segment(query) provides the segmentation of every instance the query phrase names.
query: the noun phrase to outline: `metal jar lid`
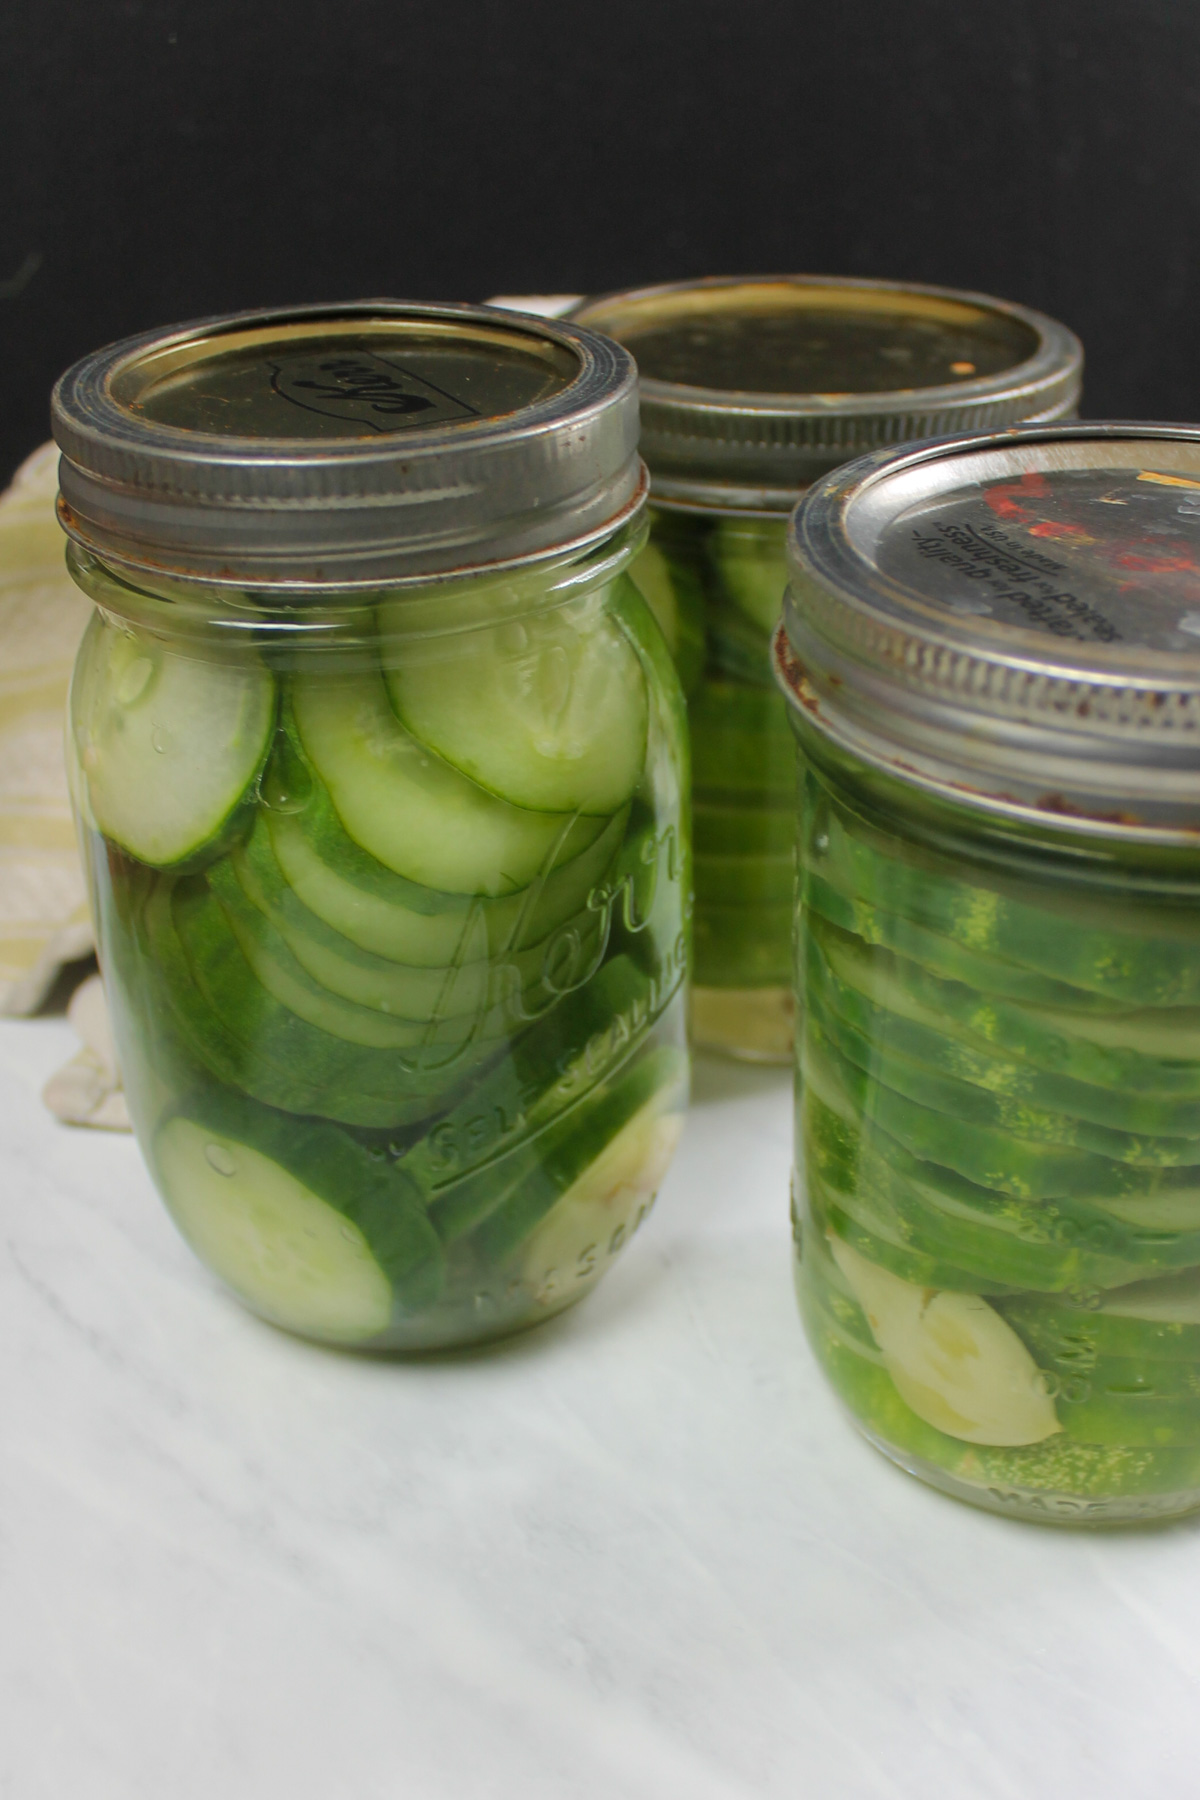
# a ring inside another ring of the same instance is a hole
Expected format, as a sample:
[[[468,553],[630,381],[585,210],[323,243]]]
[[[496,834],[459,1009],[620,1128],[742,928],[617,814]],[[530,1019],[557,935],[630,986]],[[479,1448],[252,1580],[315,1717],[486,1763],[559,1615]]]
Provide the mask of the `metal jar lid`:
[[[104,560],[143,573],[242,586],[368,585],[504,563],[588,545],[634,514],[645,496],[645,472],[639,460],[636,370],[630,354],[608,339],[567,324],[477,306],[379,301],[235,314],[130,338],[83,359],[59,379],[52,401],[53,432],[62,451],[60,516],[71,537]]]
[[[775,648],[776,674],[803,723],[857,761],[962,806],[1094,836],[1195,845],[1200,829],[1200,426],[1087,422],[947,440],[860,459],[820,481],[796,510],[788,536],[790,584]]]
[[[585,301],[571,317],[624,343],[639,362],[643,453],[650,468],[656,504],[766,512],[791,510],[800,491],[831,468],[872,449],[957,431],[997,429],[1015,421],[1069,417],[1077,407],[1082,375],[1082,346],[1067,328],[1031,309],[976,294],[914,284],[804,276],[722,277],[610,294]]]

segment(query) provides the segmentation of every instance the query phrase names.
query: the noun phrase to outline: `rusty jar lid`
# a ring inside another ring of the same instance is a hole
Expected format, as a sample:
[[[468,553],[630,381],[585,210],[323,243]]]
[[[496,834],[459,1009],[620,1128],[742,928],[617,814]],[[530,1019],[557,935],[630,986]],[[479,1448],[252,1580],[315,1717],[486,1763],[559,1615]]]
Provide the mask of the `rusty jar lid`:
[[[642,451],[651,471],[656,504],[766,512],[790,510],[800,491],[826,471],[868,450],[950,432],[997,428],[1018,420],[1068,417],[1078,405],[1083,350],[1072,332],[1041,313],[987,296],[913,284],[806,276],[723,277],[622,292],[586,300],[572,317],[621,341],[637,359],[641,381]]]
[[[813,731],[858,763],[950,800],[1014,821],[1039,820],[1088,834],[1193,844],[1200,829],[1200,426],[1078,423],[951,439],[860,459],[821,480],[796,510],[788,536],[790,584],[775,649],[777,675],[796,710],[798,729]]]
[[[636,370],[631,356],[611,340],[569,324],[476,306],[379,301],[230,315],[131,338],[87,356],[60,378],[53,395],[53,429],[62,452],[60,516],[73,539],[108,563],[176,579],[255,586],[366,585],[492,566],[582,546],[615,529],[644,499],[645,474],[638,457]]]

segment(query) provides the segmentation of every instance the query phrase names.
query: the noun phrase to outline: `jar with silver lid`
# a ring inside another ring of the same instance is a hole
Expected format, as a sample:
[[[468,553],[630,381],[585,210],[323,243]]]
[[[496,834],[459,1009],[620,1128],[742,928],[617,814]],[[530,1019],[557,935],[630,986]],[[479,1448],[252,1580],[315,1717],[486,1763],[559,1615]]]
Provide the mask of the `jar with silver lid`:
[[[138,1140],[173,1218],[200,1257],[256,1312],[304,1336],[369,1349],[420,1349],[482,1340],[541,1320],[590,1290],[643,1219],[678,1140],[688,1083],[683,1009],[689,847],[681,812],[687,753],[682,694],[659,632],[626,571],[644,538],[634,364],[620,347],[580,329],[480,308],[381,302],[232,316],[131,339],[87,358],[63,376],[53,398],[69,565],[97,607],[79,654],[70,703],[70,768],[121,1067]]]
[[[1070,417],[1079,399],[1082,359],[1079,343],[1062,325],[1022,307],[976,295],[905,284],[813,277],[711,279],[606,295],[577,308],[575,318],[620,340],[639,361],[643,452],[652,478],[652,537],[633,571],[672,644],[688,696],[693,750],[696,907],[693,1030],[695,1042],[749,1058],[786,1061],[791,1047],[790,925],[793,872],[793,761],[785,711],[771,681],[769,647],[784,590],[787,517],[801,492],[828,470],[868,450],[957,430],[995,429],[1020,419]]]
[[[799,1007],[795,1212],[798,1293],[808,1333],[831,1382],[863,1432],[904,1468],[973,1503],[1026,1518],[1102,1525],[1178,1514],[1200,1506],[1200,428],[1087,423],[947,440],[857,462],[819,482],[796,513],[789,538],[790,587],[775,656],[800,751],[800,868],[795,980]]]

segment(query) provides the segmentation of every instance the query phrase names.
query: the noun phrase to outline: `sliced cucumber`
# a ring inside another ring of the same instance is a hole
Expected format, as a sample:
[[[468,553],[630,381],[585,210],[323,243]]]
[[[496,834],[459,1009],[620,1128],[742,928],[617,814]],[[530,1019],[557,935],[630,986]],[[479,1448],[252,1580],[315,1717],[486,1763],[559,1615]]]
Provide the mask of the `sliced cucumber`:
[[[608,589],[577,600],[448,638],[413,638],[384,673],[395,711],[413,736],[486,790],[515,806],[555,814],[611,815],[627,803],[640,779],[646,750],[648,707],[645,677],[636,651],[607,607]],[[403,602],[380,609],[383,635],[404,629]]]
[[[796,752],[783,698],[777,691],[761,690],[741,683],[708,677],[689,701],[694,791],[702,798],[716,803],[768,805],[774,801],[796,808]]]
[[[390,1321],[391,1286],[358,1228],[292,1173],[251,1146],[178,1116],[161,1131],[154,1150],[165,1199],[197,1255],[258,1312],[296,1332],[352,1343],[380,1335]]]
[[[227,925],[259,983],[277,1002],[320,1031],[351,1044],[380,1049],[412,1050],[418,1048],[443,1027],[453,1033],[456,1041],[471,1028],[464,1015],[481,1027],[489,1010],[487,962],[448,972],[448,984],[428,993],[437,1009],[426,1018],[392,1017],[382,1010],[348,1001],[310,977],[272,925],[247,898],[229,864],[223,861],[208,872],[208,883]],[[456,978],[465,974],[464,993],[455,992]],[[488,1022],[496,1036],[494,1022]]]
[[[529,1026],[408,1154],[405,1167],[427,1196],[437,1196],[437,1219],[444,1236],[454,1237],[477,1222],[500,1195],[489,1173],[492,1164],[531,1137],[561,1113],[579,1104],[595,1087],[625,1063],[658,1018],[667,997],[628,956],[617,956],[604,963],[591,980]]]
[[[562,1195],[525,1240],[521,1255],[522,1277],[550,1302],[564,1301],[602,1274],[608,1261],[623,1247],[655,1200],[683,1132],[686,1101],[686,1074],[681,1069],[677,1082],[665,1082],[623,1126]]]
[[[440,1243],[403,1172],[374,1162],[359,1145],[332,1126],[274,1118],[230,1096],[217,1104],[207,1095],[195,1117],[183,1112],[169,1119],[156,1135],[152,1152],[169,1208],[199,1255],[255,1310],[293,1331],[339,1342],[363,1342],[386,1332],[394,1301],[413,1310],[432,1303],[440,1289],[445,1265]]]
[[[270,922],[303,971],[329,993],[388,1015],[418,1021],[452,1018],[485,1009],[509,996],[520,996],[527,1010],[554,1001],[575,970],[593,968],[598,957],[601,922],[598,914],[586,915],[577,929],[568,923],[549,940],[501,958],[489,958],[485,922],[476,914],[466,916],[475,929],[461,943],[462,960],[443,968],[412,967],[363,950],[328,927],[300,904],[275,864],[267,836],[256,831],[246,845],[231,852],[229,861],[244,895]],[[549,972],[558,984],[551,988],[546,979]]]
[[[796,832],[796,817],[794,805],[761,806],[720,804],[698,799],[693,806],[693,835],[697,854],[724,856],[741,855],[784,855],[793,860]]]
[[[917,1249],[906,1241],[895,1220],[861,1194],[854,1194],[852,1213],[843,1195],[825,1187],[819,1179],[814,1179],[808,1195],[815,1229],[835,1233],[868,1259],[905,1280],[927,1288],[953,1290],[964,1284],[964,1272],[954,1263]],[[991,1296],[1014,1294],[1019,1288],[998,1276],[970,1277],[969,1290]]]
[[[958,1271],[953,1285],[968,1288],[981,1279],[1050,1293],[1091,1284],[1125,1282],[1145,1272],[1184,1266],[1200,1256],[1200,1237],[1193,1233],[1149,1233],[1117,1221],[1087,1203],[1065,1200],[1027,1202],[981,1187],[947,1169],[918,1160],[880,1134],[867,1135],[848,1126],[810,1091],[803,1102],[803,1132],[807,1180],[862,1226]]]
[[[1193,909],[1097,899],[1086,892],[1036,891],[1036,899],[1012,883],[991,885],[967,879],[947,862],[885,839],[858,820],[844,821],[831,809],[823,874],[842,889],[983,953],[1136,1007],[1193,1005],[1200,1002],[1200,924]]]
[[[481,1022],[467,1020],[466,1027],[418,1028],[410,1045],[392,1047],[355,1042],[301,1016],[265,988],[252,967],[215,898],[203,883],[179,882],[170,898],[170,916],[182,946],[191,978],[226,1030],[244,1047],[245,1067],[252,1073],[255,1058],[317,1099],[311,1111],[353,1124],[389,1126],[418,1121],[443,1109],[453,1098],[456,1087],[482,1059],[495,1052],[496,1042],[482,1036]],[[282,970],[289,988],[300,983],[285,963]],[[333,1006],[316,1016],[330,1019]]]
[[[1066,1012],[1110,1014],[1112,1003],[1096,993],[973,948],[900,915],[858,898],[851,888],[841,888],[824,879],[828,866],[801,863],[800,907],[860,938],[865,945],[881,947],[922,965],[941,978],[974,988],[982,992]]]
[[[744,617],[750,620],[766,638],[775,629],[781,613],[788,576],[786,556],[787,518],[783,515],[770,518],[732,517],[719,520],[710,538],[709,549],[722,589]]]
[[[364,870],[366,859],[335,821],[325,820],[321,830],[310,830],[307,821],[272,811],[264,814],[275,858],[294,893],[306,908],[360,948],[412,966],[446,966],[459,955],[465,933],[473,934],[480,919],[491,951],[528,948],[584,909],[591,890],[602,881],[622,840],[629,814],[623,810],[584,848],[534,880],[529,887],[498,900],[418,892],[397,876],[390,892],[382,864]],[[592,836],[590,826],[579,821],[566,840],[568,850],[577,838]],[[425,903],[429,899],[445,901],[440,910]]]
[[[1136,1360],[1141,1366],[1170,1360],[1190,1368],[1200,1363],[1200,1268],[1157,1279],[1140,1281],[1093,1296],[1092,1306],[1022,1294],[1004,1301],[1004,1312],[1039,1357],[1064,1374],[1087,1375],[1103,1359]]]
[[[71,700],[72,730],[92,816],[100,832],[139,860],[159,868],[184,863],[217,844],[244,803],[263,766],[273,731],[277,695],[272,675],[249,650],[238,660],[209,661],[169,649],[162,640],[130,625],[114,626],[97,613],[90,623]]]
[[[217,972],[230,978],[242,1006],[233,1009],[234,1027],[218,1012],[200,986],[174,926],[171,886],[163,885],[153,894],[146,910],[147,941],[153,960],[146,965],[151,975],[148,993],[156,1027],[155,1054],[170,1063],[172,1046],[177,1039],[222,1083],[284,1112],[322,1116],[366,1126],[393,1127],[426,1116],[431,1109],[428,1098],[415,1102],[398,1081],[390,1099],[364,1094],[356,1082],[339,1086],[338,1075],[324,1058],[313,1075],[307,1063],[298,1068],[294,1047],[288,1045],[280,1062],[267,1055],[268,1045],[276,1046],[277,1029],[262,1030],[264,1015],[274,1004],[256,982],[244,959],[227,958]]]
[[[1169,1163],[1165,1160],[1149,1165],[1113,1159],[1098,1153],[1017,1138],[1004,1129],[973,1124],[940,1112],[865,1076],[825,1039],[810,1017],[806,1027],[804,1075],[824,1101],[836,1110],[844,1109],[892,1137],[918,1158],[947,1166],[974,1182],[1024,1200],[1075,1196],[1095,1201],[1200,1187],[1200,1161]],[[1194,1148],[1197,1140],[1183,1140]]]
[[[760,907],[790,906],[795,882],[795,866],[792,854],[739,854],[719,855],[697,852],[694,858],[694,883],[697,902],[703,905]]]
[[[770,985],[790,985],[792,977],[792,906],[780,903],[756,906],[720,905],[709,902],[698,908],[693,923],[696,984],[705,987],[749,988]]]
[[[991,1083],[944,1073],[931,1062],[917,1061],[891,1048],[885,1040],[857,1030],[826,1005],[816,989],[810,993],[809,1015],[843,1061],[843,1070],[854,1069],[856,1086],[865,1080],[948,1116],[966,1128],[1005,1133],[1028,1143],[1068,1147],[1146,1169],[1200,1165],[1200,1137],[1160,1132],[1136,1133],[1115,1129],[1070,1110],[1057,1110],[996,1090]],[[937,1056],[941,1043],[934,1037],[933,1055]],[[986,1058],[977,1073],[988,1074]],[[1187,1122],[1196,1128],[1195,1116]]]
[[[330,795],[344,829],[370,856],[416,885],[457,894],[504,895],[528,886],[544,867],[552,866],[572,822],[569,814],[520,809],[486,791],[408,733],[391,709],[382,675],[295,675],[291,689],[292,710],[302,745]]]
[[[671,553],[667,539],[654,529],[651,539],[629,567],[628,575],[641,594],[659,626],[677,669],[685,694],[693,689],[703,670],[705,651],[705,607],[703,585],[696,572],[689,564]]]
[[[1065,1081],[1081,1110],[1094,1103],[1104,1107],[1113,1123],[1125,1125],[1121,1112],[1169,1130],[1169,1120],[1195,1115],[1200,1129],[1200,1013],[1187,1008],[1121,1012],[1069,1012],[1029,1003],[1017,1006],[1005,998],[941,978],[922,965],[856,939],[810,913],[808,923],[814,978],[835,981],[838,1007],[851,1008],[853,995],[869,1008],[874,1029],[884,1013],[929,1030],[938,1030],[971,1052],[1019,1060],[1027,1075],[1013,1073],[1012,1081],[1038,1083],[1048,1099]],[[1158,1045],[1157,1056],[1141,1046]]]
[[[524,1146],[521,1159],[513,1159],[506,1193],[473,1234],[472,1243],[481,1262],[491,1268],[511,1256],[606,1153],[630,1123],[657,1100],[662,1114],[682,1109],[686,1101],[687,1056],[684,1050],[664,1044],[632,1060],[610,1081],[598,1085],[584,1105],[561,1118]],[[653,1148],[653,1170],[658,1171],[667,1134],[648,1129],[634,1141]],[[603,1169],[594,1186],[579,1187],[580,1198],[604,1191]],[[614,1156],[613,1171],[626,1167],[619,1156]],[[641,1202],[647,1209],[653,1194]],[[438,1222],[436,1207],[431,1216]]]

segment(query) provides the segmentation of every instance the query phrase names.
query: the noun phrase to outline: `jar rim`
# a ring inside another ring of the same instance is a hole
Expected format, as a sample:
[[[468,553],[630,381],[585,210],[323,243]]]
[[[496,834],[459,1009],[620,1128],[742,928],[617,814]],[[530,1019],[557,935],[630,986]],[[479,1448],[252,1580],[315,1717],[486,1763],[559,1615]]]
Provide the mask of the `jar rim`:
[[[838,741],[846,752],[911,784],[939,791],[959,804],[1057,824],[1070,831],[1194,843],[1200,833],[1200,651],[1185,603],[1193,585],[1200,608],[1200,427],[1091,421],[954,437],[857,460],[818,482],[794,513],[788,536],[789,587],[774,652],[776,675],[799,722]],[[1144,543],[1169,554],[1134,553]]]
[[[63,375],[54,390],[51,420],[60,449],[61,521],[80,545],[128,568],[219,584],[322,588],[430,576],[522,560],[595,539],[620,526],[645,486],[637,452],[637,373],[630,354],[611,341],[573,325],[484,306],[378,300],[228,314],[130,338],[86,356]]]
[[[639,357],[643,454],[651,469],[655,504],[716,510],[789,512],[802,490],[826,471],[871,449],[959,431],[996,429],[1018,420],[1068,417],[1079,403],[1083,348],[1070,329],[1037,310],[978,293],[924,284],[815,275],[719,276],[610,293],[585,299],[567,317],[614,336]],[[693,379],[710,363],[719,364],[719,348],[706,341],[717,328],[754,340],[742,327],[765,316],[780,320],[780,343],[757,353],[771,380],[791,351],[803,350],[801,367],[820,366],[805,335],[817,318],[823,331],[856,321],[880,321],[866,344],[842,346],[843,378],[853,380],[855,367],[887,376],[889,353],[915,354],[923,337],[943,335],[940,378],[904,387],[891,382],[828,393],[752,385],[737,374],[737,356],[755,352],[732,349],[726,384]],[[1007,338],[999,366],[985,373],[954,374],[975,364],[956,360],[951,343],[965,355],[972,343],[989,345],[986,361]],[[694,351],[669,351],[673,332],[683,340],[698,327],[704,339]],[[645,351],[655,334],[668,347],[661,365]],[[677,363],[680,377],[667,379],[654,370]]]

